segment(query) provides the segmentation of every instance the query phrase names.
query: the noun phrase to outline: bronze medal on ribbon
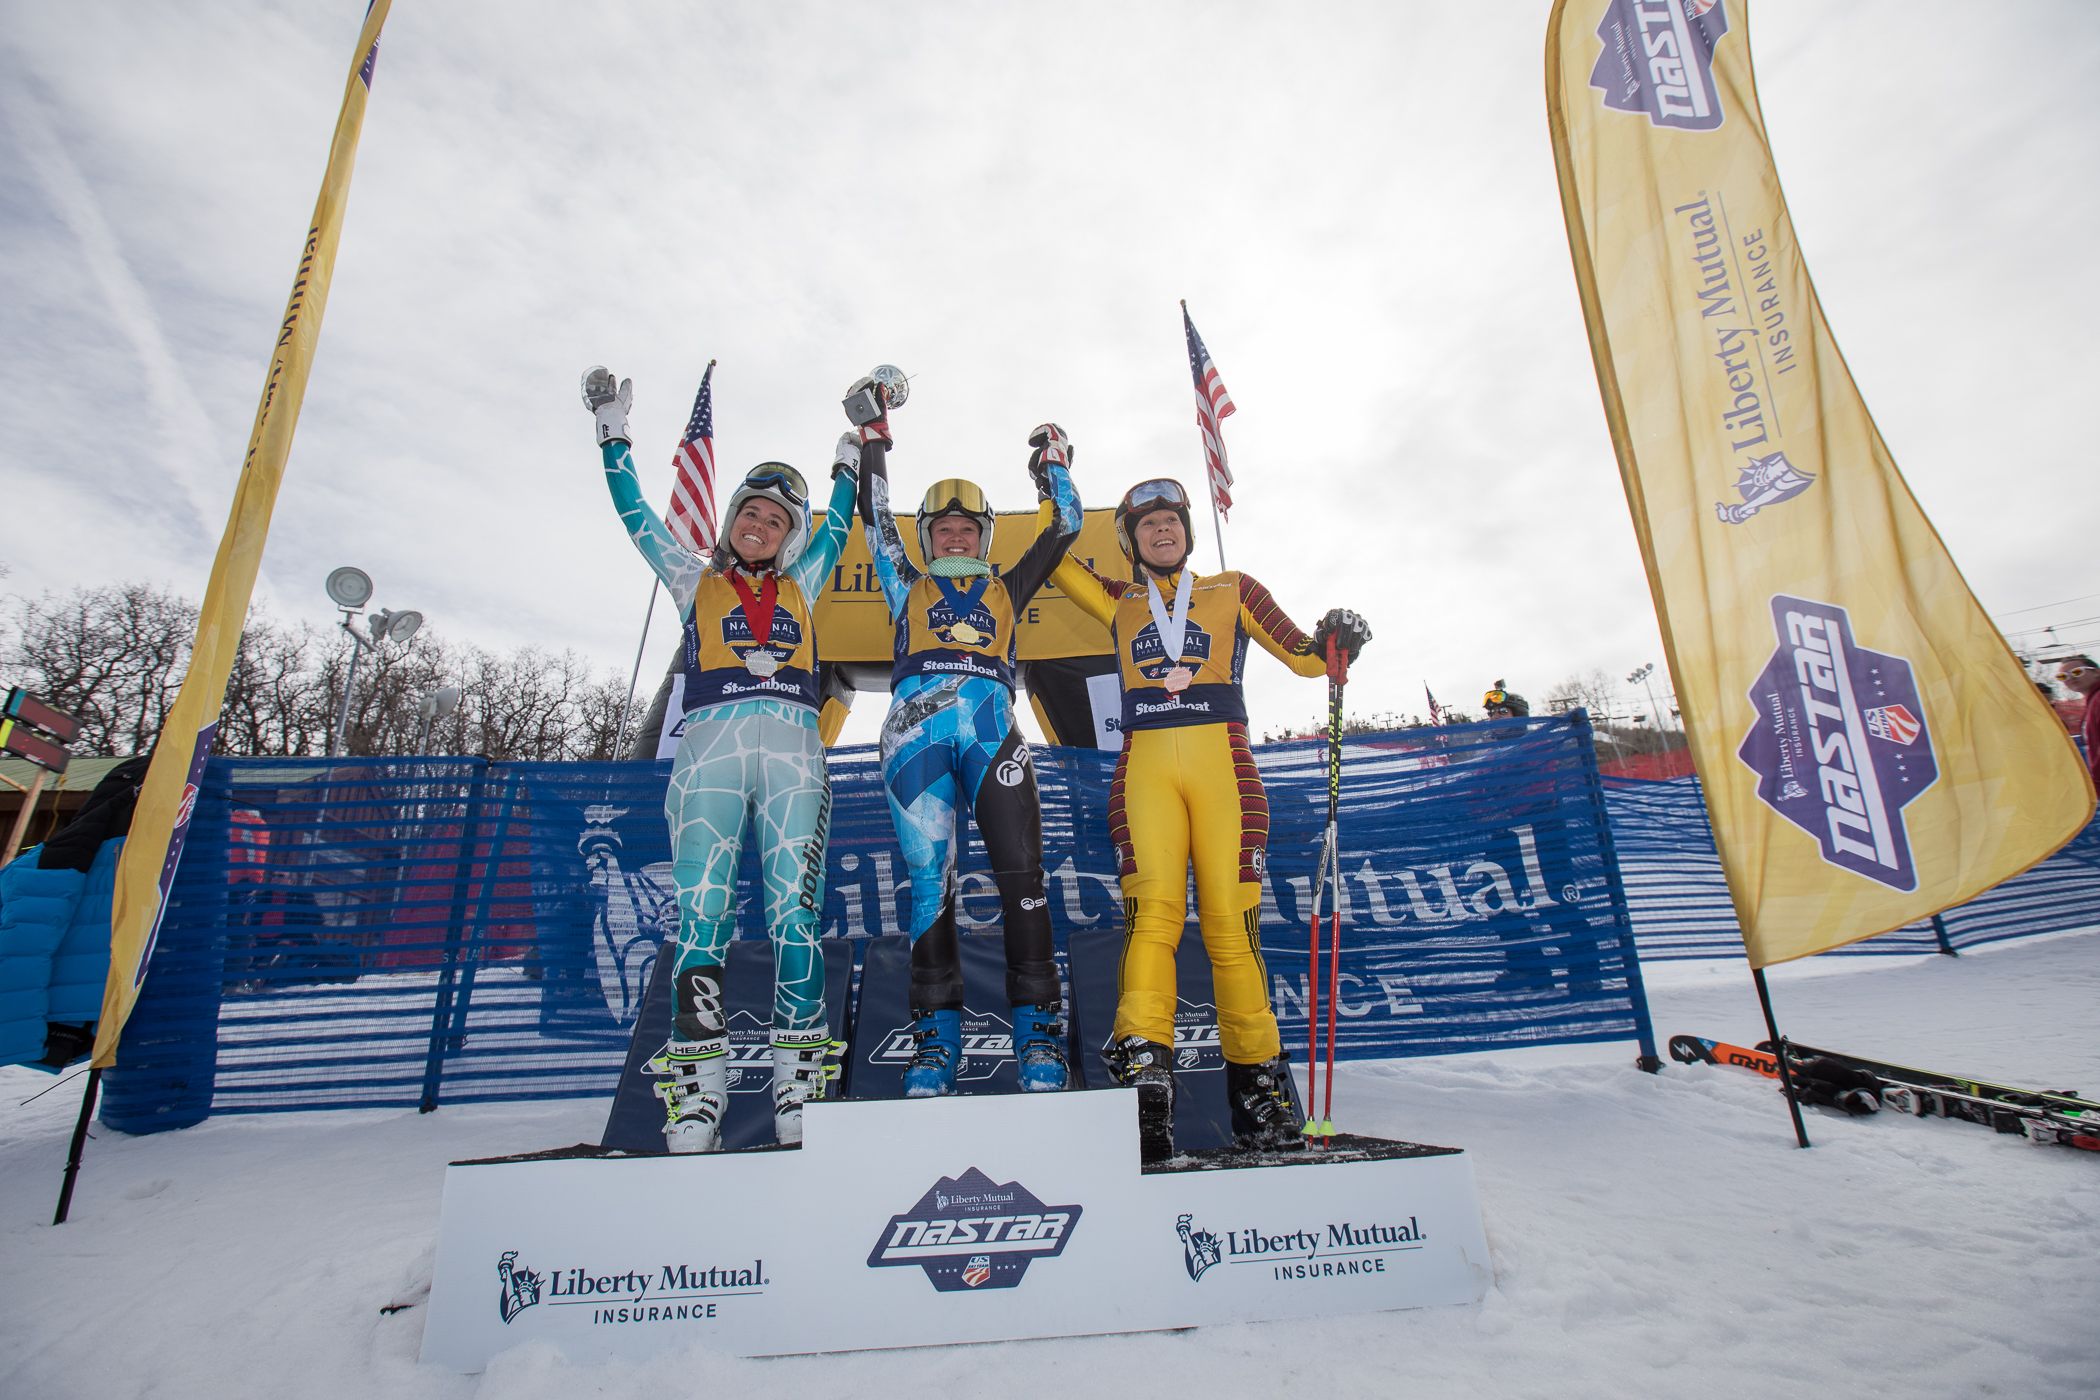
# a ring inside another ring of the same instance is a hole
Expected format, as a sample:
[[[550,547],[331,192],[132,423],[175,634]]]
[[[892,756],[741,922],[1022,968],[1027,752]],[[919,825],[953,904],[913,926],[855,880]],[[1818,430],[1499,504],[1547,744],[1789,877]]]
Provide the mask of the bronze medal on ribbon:
[[[1177,666],[1167,671],[1163,678],[1164,687],[1171,694],[1178,694],[1188,688],[1194,680],[1194,672],[1186,666]]]

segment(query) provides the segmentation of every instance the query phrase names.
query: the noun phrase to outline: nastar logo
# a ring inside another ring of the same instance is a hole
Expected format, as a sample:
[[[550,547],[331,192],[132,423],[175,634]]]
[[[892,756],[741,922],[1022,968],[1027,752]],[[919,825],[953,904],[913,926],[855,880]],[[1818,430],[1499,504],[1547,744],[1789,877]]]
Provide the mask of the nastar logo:
[[[508,1325],[525,1309],[539,1303],[544,1281],[541,1275],[517,1264],[518,1251],[505,1251],[500,1257],[497,1267],[497,1272],[502,1282],[502,1289],[499,1295],[499,1311],[503,1322]]]
[[[1177,999],[1174,1038],[1175,1068],[1180,1073],[1223,1070],[1223,1061],[1217,1009],[1214,1003],[1193,1003]]]
[[[1729,28],[1723,0],[1612,0],[1595,32],[1603,45],[1588,83],[1602,92],[1604,105],[1618,111],[1645,114],[1654,126],[1700,131],[1717,129],[1725,119],[1712,71],[1714,50]]]
[[[1019,1286],[1031,1262],[1060,1255],[1082,1215],[1081,1205],[1046,1205],[1017,1182],[997,1184],[973,1166],[959,1176],[939,1179],[908,1211],[892,1216],[866,1262],[870,1268],[918,1266],[938,1291]]]
[[[1770,602],[1779,645],[1748,694],[1758,716],[1738,750],[1738,758],[1759,776],[1758,794],[1769,806],[1818,840],[1824,861],[1895,889],[1914,890],[1918,882],[1901,809],[1937,782],[1937,764],[1912,668],[1905,659],[1857,646],[1845,608],[1781,595]]]
[[[1269,1267],[1273,1280],[1286,1281],[1340,1278],[1387,1273],[1395,1256],[1425,1248],[1426,1237],[1418,1218],[1411,1215],[1404,1221],[1330,1221],[1288,1229],[1259,1226],[1236,1226],[1219,1233],[1197,1227],[1189,1213],[1178,1216],[1175,1229],[1182,1245],[1184,1269],[1193,1283],[1220,1263]]]
[[[957,1081],[972,1082],[988,1079],[1013,1059],[1011,1026],[1008,1020],[995,1014],[974,1012],[966,1007],[962,1011],[961,1061],[956,1070]],[[903,1066],[911,1061],[917,1048],[912,1025],[895,1026],[884,1036],[867,1059],[872,1064]]]

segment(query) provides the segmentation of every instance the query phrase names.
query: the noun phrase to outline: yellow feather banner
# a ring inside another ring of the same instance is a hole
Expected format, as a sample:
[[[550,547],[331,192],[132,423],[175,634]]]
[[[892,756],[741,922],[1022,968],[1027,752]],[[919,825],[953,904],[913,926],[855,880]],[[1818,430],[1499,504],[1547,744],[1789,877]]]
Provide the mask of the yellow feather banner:
[[[229,517],[201,605],[190,667],[161,732],[117,870],[110,965],[91,1064],[98,1069],[114,1064],[119,1037],[142,986],[217,725],[303,397],[328,293],[380,35],[391,0],[374,0],[365,17],[337,121],[326,171],[275,343]]]
[[[2043,859],[2083,828],[2094,812],[2094,790],[2065,731],[1971,593],[1883,443],[1822,315],[1775,172],[1753,80],[1746,0],[1558,0],[1550,17],[1546,53],[1547,106],[1568,234],[1607,417],[1718,848],[1752,966],[1762,968],[1897,928],[1968,899]]]

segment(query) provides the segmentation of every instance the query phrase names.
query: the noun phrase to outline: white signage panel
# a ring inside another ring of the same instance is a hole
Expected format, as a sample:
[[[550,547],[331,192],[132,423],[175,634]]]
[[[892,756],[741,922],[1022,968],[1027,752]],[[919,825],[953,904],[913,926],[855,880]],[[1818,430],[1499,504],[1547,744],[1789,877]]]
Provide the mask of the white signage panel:
[[[1289,1165],[1139,1172],[1133,1090],[810,1105],[803,1148],[688,1157],[592,1157],[455,1165],[448,1171],[423,1359],[473,1371],[498,1351],[528,1340],[547,1341],[574,1358],[637,1358],[695,1339],[732,1354],[766,1355],[1140,1330],[1478,1301],[1492,1280],[1469,1161],[1462,1152],[1364,1159],[1309,1153]]]

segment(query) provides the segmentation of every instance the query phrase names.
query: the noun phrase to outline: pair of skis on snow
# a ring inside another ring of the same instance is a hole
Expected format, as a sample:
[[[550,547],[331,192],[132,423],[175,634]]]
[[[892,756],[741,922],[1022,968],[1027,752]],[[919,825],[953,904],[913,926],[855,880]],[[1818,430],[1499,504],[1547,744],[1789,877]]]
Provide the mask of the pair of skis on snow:
[[[1803,1067],[1821,1061],[1839,1067],[1858,1079],[1877,1106],[1918,1116],[1960,1119],[1989,1126],[2002,1133],[2022,1133],[2034,1142],[2100,1152],[2100,1103],[2066,1092],[2033,1090],[1919,1069],[1811,1047],[1790,1040],[1783,1042],[1790,1067],[1798,1079]],[[1767,1041],[1754,1049],[1689,1035],[1673,1035],[1667,1044],[1671,1057],[1683,1063],[1731,1064],[1776,1079],[1781,1076],[1778,1058]]]

